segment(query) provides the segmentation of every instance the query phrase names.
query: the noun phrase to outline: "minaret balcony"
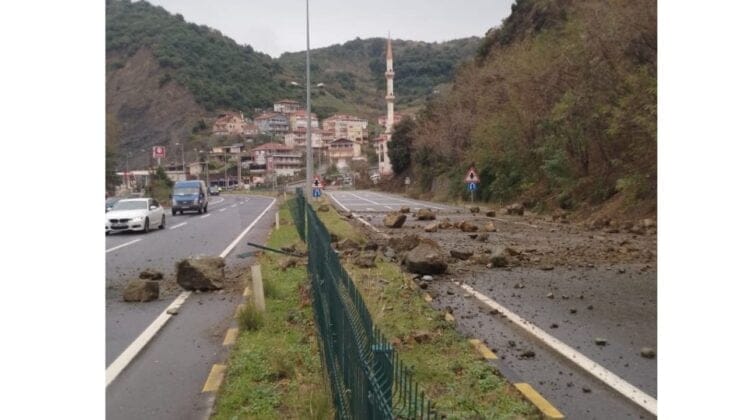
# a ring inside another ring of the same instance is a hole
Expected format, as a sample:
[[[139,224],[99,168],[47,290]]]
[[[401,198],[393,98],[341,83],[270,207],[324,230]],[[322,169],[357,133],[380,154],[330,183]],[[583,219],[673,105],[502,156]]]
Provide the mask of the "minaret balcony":
[[[386,77],[392,77],[394,76],[394,72],[393,70],[389,70],[385,72]]]
[[[387,100],[391,100],[391,101],[395,99],[395,98],[394,94],[389,94],[387,95],[386,95],[385,99]]]

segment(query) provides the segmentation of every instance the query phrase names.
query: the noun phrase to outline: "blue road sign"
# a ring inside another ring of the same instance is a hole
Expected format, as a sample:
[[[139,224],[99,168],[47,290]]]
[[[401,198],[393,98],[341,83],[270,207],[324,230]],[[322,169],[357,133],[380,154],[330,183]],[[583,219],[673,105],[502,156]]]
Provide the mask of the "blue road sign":
[[[468,188],[471,192],[476,190],[477,188],[477,183],[473,182],[471,182],[468,184]]]

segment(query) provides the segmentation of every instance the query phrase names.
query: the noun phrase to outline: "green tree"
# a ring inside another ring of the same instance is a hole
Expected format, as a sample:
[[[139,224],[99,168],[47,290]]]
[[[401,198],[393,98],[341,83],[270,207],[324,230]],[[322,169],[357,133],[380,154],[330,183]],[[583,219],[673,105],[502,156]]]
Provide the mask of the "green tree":
[[[413,142],[413,132],[416,127],[416,123],[410,118],[406,117],[399,124],[395,126],[392,136],[392,140],[388,144],[388,153],[393,169],[396,174],[400,174],[406,171],[411,166],[411,154]]]

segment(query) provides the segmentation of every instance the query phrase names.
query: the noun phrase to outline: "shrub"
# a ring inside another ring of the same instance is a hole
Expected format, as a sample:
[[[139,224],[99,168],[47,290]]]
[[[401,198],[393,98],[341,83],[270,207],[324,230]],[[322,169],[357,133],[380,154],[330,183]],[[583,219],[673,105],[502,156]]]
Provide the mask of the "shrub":
[[[260,311],[257,308],[253,302],[249,302],[238,312],[237,319],[240,329],[244,331],[255,331],[261,329],[264,324],[264,314]]]

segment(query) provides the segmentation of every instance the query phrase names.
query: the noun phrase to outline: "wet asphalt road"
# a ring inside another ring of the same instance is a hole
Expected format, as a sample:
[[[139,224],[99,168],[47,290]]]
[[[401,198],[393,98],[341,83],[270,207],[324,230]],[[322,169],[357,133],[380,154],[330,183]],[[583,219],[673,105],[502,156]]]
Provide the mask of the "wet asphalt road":
[[[220,255],[272,202],[272,198],[240,195],[224,195],[212,198],[207,214],[167,215],[166,229],[147,233],[118,233],[106,237],[106,263],[106,365],[110,365],[123,351],[182,291],[174,280],[175,261],[193,255]],[[112,419],[156,418],[161,419],[196,419],[205,417],[213,396],[201,392],[212,365],[226,361],[227,350],[222,344],[226,330],[232,323],[235,309],[242,299],[240,291],[232,288],[212,293],[193,293],[182,306],[178,314],[174,316],[106,389],[106,418]],[[144,303],[126,303],[121,300],[121,290],[128,280],[136,277],[145,267],[161,271],[166,278],[160,282],[160,300]],[[227,277],[236,278],[253,261],[236,258],[238,254],[255,250],[245,242],[264,243],[274,220],[275,204],[226,257]]]
[[[510,380],[528,382],[568,418],[579,419],[627,419],[655,417],[583,370],[501,315],[496,313],[453,283],[462,281],[586,356],[652,397],[657,399],[657,360],[642,358],[639,353],[642,347],[657,348],[657,275],[654,269],[645,270],[645,264],[595,264],[590,268],[585,260],[582,266],[568,264],[546,271],[532,267],[488,268],[466,264],[453,275],[436,276],[427,289],[434,299],[431,305],[440,310],[452,310],[458,330],[466,336],[483,340],[501,358],[495,363]],[[466,218],[467,210],[382,193],[365,191],[339,191],[328,193],[336,200],[333,204],[343,210],[349,209],[383,231],[381,213],[397,210],[399,206],[436,208],[437,213],[453,218]],[[500,216],[496,220],[500,227],[506,224],[526,224],[519,220]],[[595,338],[604,338],[608,343],[604,346],[595,345]],[[534,352],[534,357],[523,357],[528,350]],[[553,299],[547,298],[548,293],[553,293]],[[570,240],[581,240],[580,236]]]

